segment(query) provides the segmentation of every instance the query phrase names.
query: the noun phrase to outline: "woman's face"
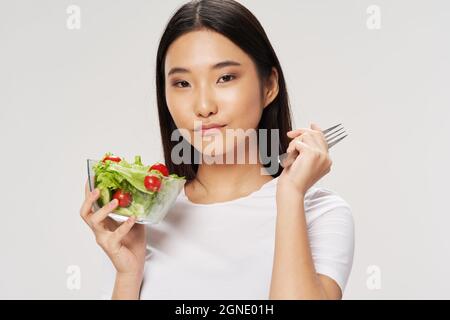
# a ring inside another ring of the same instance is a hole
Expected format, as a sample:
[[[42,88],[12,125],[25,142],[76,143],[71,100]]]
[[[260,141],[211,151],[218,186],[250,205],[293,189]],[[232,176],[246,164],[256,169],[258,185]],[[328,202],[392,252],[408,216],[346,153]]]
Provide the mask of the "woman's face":
[[[256,129],[260,120],[264,108],[275,98],[278,88],[278,81],[276,73],[276,91],[272,86],[264,87],[262,96],[256,67],[248,55],[227,38],[220,34],[209,30],[202,30],[188,33],[180,37],[172,43],[167,52],[165,63],[165,90],[167,105],[177,127],[187,129],[190,135],[189,140],[196,149],[207,155],[216,155],[226,153],[243,141],[228,141],[225,137],[226,129]],[[210,132],[203,136],[198,125],[214,124],[224,125],[214,133]],[[206,147],[216,139],[220,139],[223,147],[219,150],[212,151]],[[194,133],[201,137],[200,139],[194,139]]]

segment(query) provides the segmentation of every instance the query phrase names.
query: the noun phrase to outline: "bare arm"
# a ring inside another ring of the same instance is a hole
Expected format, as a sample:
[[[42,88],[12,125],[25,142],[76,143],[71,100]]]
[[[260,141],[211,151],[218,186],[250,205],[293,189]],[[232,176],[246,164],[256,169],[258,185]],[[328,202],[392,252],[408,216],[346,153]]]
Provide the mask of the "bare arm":
[[[293,163],[282,171],[277,186],[277,214],[275,244],[274,260],[269,299],[340,299],[342,295],[340,288],[336,282],[327,276],[317,274],[315,268],[310,247],[304,205],[305,194],[311,186],[330,171],[332,163],[328,150],[328,144],[320,127],[315,124],[311,124],[311,128],[301,128],[286,133],[292,139],[286,151],[289,152],[297,150],[299,154]]]
[[[276,226],[275,251],[271,285],[269,299],[341,299],[342,295],[340,288],[335,281],[324,275],[317,274],[315,270],[308,238],[306,220],[304,210],[304,196],[297,193],[291,193],[287,190],[283,193],[283,197],[277,198],[277,209],[278,207]]]
[[[117,273],[116,275],[114,288],[112,296],[112,300],[117,300],[121,299],[128,300],[139,300],[140,296],[140,290],[142,282],[142,275],[138,275],[130,274],[131,275]]]
[[[92,209],[93,203],[98,199],[99,193],[97,189],[93,192],[90,192],[86,181],[85,190],[85,199],[80,210],[80,216],[93,231],[97,243],[104,251],[110,259],[116,270],[116,276],[112,299],[139,299],[140,295],[140,289],[143,278],[143,272],[145,263],[146,231],[144,225],[135,225],[135,218],[131,217],[120,225],[108,217],[108,214],[114,210],[118,204],[116,199],[105,205],[95,213]]]

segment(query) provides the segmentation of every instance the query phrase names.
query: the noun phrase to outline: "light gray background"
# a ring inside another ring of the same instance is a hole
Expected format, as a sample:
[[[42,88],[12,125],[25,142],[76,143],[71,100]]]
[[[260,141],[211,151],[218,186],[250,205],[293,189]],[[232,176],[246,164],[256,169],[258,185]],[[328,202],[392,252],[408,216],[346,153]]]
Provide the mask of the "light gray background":
[[[274,1],[249,0],[241,2],[253,12],[264,26],[284,68],[297,128],[307,126],[312,120],[325,127],[342,121],[351,135],[331,151],[334,164],[331,173],[318,183],[335,190],[351,205],[356,225],[356,246],[353,269],[344,298],[350,299],[448,298],[450,259],[448,165],[450,161],[448,146],[450,51],[450,1],[317,1]],[[0,0],[0,112],[1,166],[0,298],[60,298],[64,299],[99,298],[103,253],[96,245],[92,234],[79,217],[85,178],[85,158],[98,157],[108,150],[129,158],[140,153],[146,163],[162,160],[155,95],[154,68],[158,40],[170,16],[183,1]],[[66,9],[71,3],[81,7],[81,30],[68,30]],[[381,30],[369,30],[366,25],[369,5],[378,5],[381,10]],[[66,285],[69,265],[80,266],[81,290],[69,290]],[[372,264],[381,269],[381,288],[373,291],[366,284],[370,275],[366,272]]]

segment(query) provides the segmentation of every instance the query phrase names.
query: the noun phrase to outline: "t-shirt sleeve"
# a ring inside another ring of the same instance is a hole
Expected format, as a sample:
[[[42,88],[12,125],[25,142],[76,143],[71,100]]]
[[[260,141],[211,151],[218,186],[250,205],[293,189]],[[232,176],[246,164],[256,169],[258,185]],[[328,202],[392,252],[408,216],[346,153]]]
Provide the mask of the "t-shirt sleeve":
[[[317,273],[325,275],[333,279],[339,286],[343,294],[352,268],[354,249],[354,223],[350,206],[339,196],[334,192],[328,189],[320,188],[314,194],[314,211],[312,219],[308,226],[308,233],[312,255],[315,267]]]

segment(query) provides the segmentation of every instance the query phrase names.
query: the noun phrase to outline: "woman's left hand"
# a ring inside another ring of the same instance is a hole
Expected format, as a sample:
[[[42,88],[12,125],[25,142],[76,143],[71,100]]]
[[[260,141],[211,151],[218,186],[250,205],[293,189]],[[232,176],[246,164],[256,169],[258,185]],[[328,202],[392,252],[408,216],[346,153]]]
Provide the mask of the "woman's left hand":
[[[306,194],[307,190],[331,170],[332,161],[329,155],[327,142],[321,128],[317,125],[313,123],[310,129],[304,128],[293,130],[287,133],[288,137],[293,138],[288,147],[287,152],[290,152],[296,149],[300,153],[293,163],[282,171],[278,181],[277,191],[284,190],[283,194],[288,190],[294,190],[303,196]]]

